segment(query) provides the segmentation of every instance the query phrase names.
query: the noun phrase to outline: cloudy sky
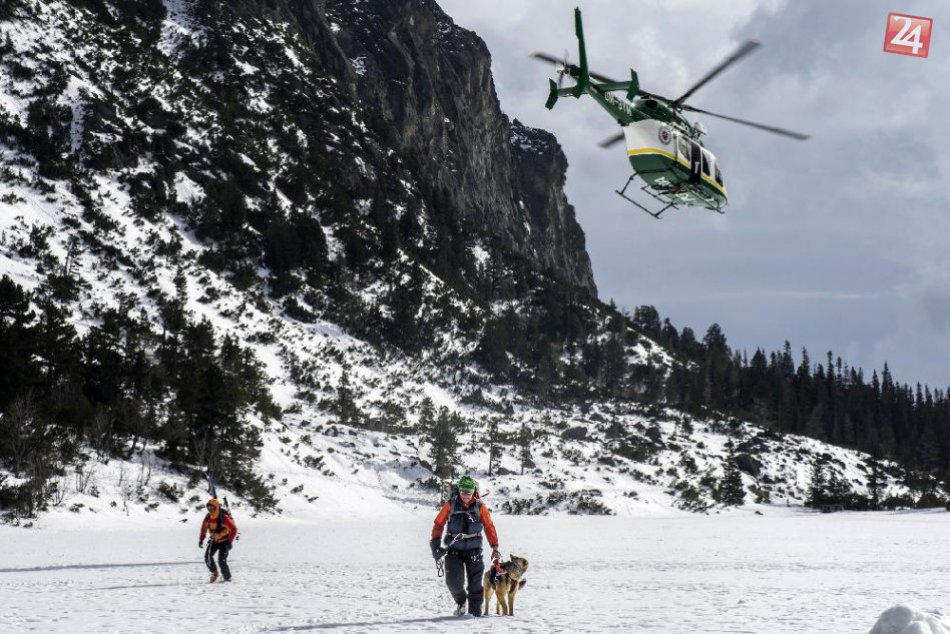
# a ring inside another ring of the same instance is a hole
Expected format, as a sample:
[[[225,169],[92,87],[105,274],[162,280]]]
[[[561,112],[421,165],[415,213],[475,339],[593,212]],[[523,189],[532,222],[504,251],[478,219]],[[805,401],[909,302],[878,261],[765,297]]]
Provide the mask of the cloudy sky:
[[[729,0],[437,0],[457,23],[478,33],[489,45],[501,108],[514,119],[555,132],[569,160],[567,191],[585,233],[601,298],[627,308],[650,303],[679,327],[690,326],[701,336],[712,322],[720,323],[732,348],[777,350],[789,339],[797,353],[805,346],[813,362],[823,361],[828,350],[867,372],[887,362],[897,381],[946,388],[950,383],[950,13],[950,2],[894,0]],[[811,141],[799,142],[706,117],[706,144],[718,157],[731,199],[725,216],[693,209],[671,211],[658,222],[614,195],[630,173],[622,144],[602,151],[596,143],[616,131],[616,125],[591,99],[562,99],[552,112],[543,108],[551,69],[528,58],[533,49],[577,59],[572,7],[579,4],[583,12],[590,68],[621,79],[634,67],[645,90],[675,98],[746,39],[760,40],[763,46],[689,99],[696,107],[813,134]],[[933,18],[933,31],[928,59],[883,53],[884,31],[889,11]]]

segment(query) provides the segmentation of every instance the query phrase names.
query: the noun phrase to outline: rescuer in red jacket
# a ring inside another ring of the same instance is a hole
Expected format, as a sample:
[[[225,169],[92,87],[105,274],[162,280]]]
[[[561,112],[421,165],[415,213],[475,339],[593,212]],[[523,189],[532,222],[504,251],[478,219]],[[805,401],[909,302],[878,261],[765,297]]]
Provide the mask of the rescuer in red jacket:
[[[430,541],[433,557],[437,560],[446,555],[445,574],[446,583],[457,605],[455,615],[464,615],[467,598],[469,614],[481,616],[483,597],[482,577],[484,572],[482,557],[482,534],[483,530],[492,549],[492,560],[499,560],[497,534],[487,505],[478,497],[477,484],[473,478],[465,476],[458,481],[458,493],[445,503],[435,519]],[[443,549],[440,545],[444,528],[446,532]],[[467,579],[467,593],[465,587]]]
[[[212,574],[210,580],[211,584],[219,579],[218,568],[215,564],[214,555],[218,553],[218,562],[225,582],[231,581],[231,572],[227,562],[227,557],[237,533],[237,528],[230,514],[221,508],[220,502],[213,497],[207,504],[208,512],[202,522],[199,541],[199,548],[203,548],[206,535],[209,535],[209,544],[205,554],[205,562]]]

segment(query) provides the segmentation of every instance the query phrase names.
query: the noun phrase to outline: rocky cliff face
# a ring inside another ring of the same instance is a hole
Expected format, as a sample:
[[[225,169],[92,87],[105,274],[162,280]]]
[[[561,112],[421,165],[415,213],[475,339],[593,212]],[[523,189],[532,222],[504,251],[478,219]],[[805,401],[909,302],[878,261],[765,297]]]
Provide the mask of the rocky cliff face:
[[[432,0],[314,0],[294,2],[289,6],[326,66],[346,81],[351,92],[371,114],[377,129],[386,130],[395,144],[417,166],[417,176],[447,193],[458,209],[476,225],[557,278],[597,294],[582,232],[563,193],[566,159],[553,136],[511,121],[501,112],[490,70],[491,59],[485,44],[475,34],[458,27]]]

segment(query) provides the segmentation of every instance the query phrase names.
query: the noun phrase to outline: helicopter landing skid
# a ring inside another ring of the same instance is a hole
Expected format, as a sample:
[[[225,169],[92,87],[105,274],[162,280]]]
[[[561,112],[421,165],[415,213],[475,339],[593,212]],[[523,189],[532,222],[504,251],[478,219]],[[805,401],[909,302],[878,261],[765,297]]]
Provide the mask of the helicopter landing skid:
[[[624,186],[621,190],[614,190],[621,197],[656,219],[660,219],[661,215],[669,209],[676,209],[678,208],[674,201],[672,201],[667,198],[665,199],[649,190],[649,185],[645,185],[639,189],[665,205],[656,212],[650,210],[640,203],[626,195],[626,191],[637,175],[633,173],[628,179]]]

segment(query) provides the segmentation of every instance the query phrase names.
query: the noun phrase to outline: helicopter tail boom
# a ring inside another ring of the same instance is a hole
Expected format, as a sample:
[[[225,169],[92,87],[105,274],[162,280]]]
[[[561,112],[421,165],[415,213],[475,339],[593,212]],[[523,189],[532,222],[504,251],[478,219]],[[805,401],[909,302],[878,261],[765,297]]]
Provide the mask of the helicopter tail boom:
[[[548,99],[544,106],[549,110],[553,108],[559,97],[575,96],[575,87],[565,88],[559,88],[557,84],[553,80],[549,80],[550,90]]]
[[[580,8],[575,8],[575,27],[576,35],[578,40],[579,56],[578,74],[576,78],[577,84],[573,87],[572,94],[578,98],[585,92],[590,83],[590,77],[587,59],[586,52],[581,13]]]

